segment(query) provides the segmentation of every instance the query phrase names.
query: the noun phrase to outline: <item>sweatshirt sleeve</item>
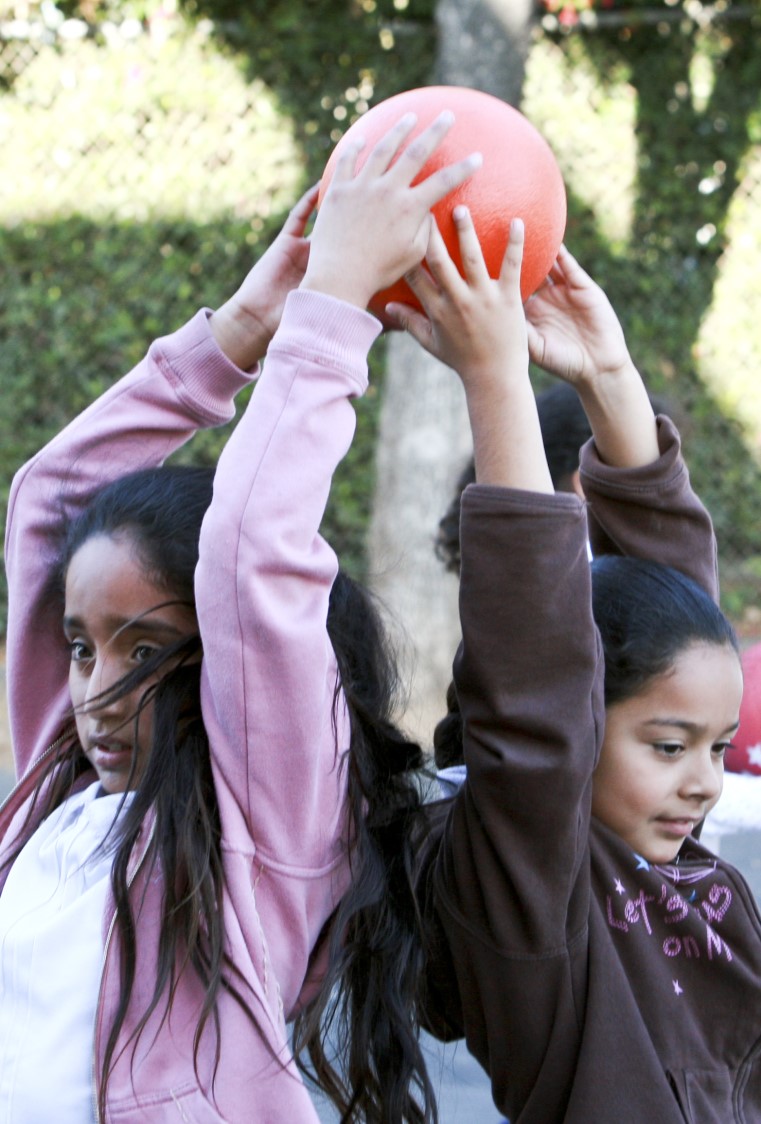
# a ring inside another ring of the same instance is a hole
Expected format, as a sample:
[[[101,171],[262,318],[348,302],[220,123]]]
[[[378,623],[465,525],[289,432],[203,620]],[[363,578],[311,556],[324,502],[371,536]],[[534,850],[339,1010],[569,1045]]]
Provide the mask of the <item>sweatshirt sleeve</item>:
[[[62,629],[62,594],[54,579],[65,527],[100,487],[124,473],[159,464],[198,429],[220,425],[233,417],[233,396],[252,377],[238,370],[219,350],[208,327],[208,311],[202,310],[179,331],[154,343],[143,361],[62,431],[15,475],[10,493],[5,544],[5,559],[9,590],[7,645],[7,683],[12,739],[18,776],[60,735],[70,709],[68,689],[69,656]]]
[[[590,799],[590,782],[603,723],[601,650],[592,615],[584,507],[576,497],[564,494],[550,496],[478,486],[467,489],[462,500],[460,613],[464,637],[454,663],[454,677],[462,715],[467,779],[454,803],[449,825],[450,840],[443,852],[451,906],[463,924],[506,952],[535,955],[560,947],[587,922],[586,899],[575,903],[574,896],[586,849]]]
[[[381,326],[372,316],[322,294],[297,291],[289,295],[280,327],[272,341],[257,388],[221,457],[215,478],[214,497],[202,528],[196,595],[203,645],[202,702],[220,800],[224,845],[254,857],[257,906],[287,1007],[302,981],[293,979],[344,888],[346,753],[350,738],[348,718],[337,680],[337,664],[326,628],[330,592],[338,567],[335,554],[319,532],[334,470],[349,448],[356,424],[351,398],[364,392],[367,382],[367,353]],[[239,914],[247,909],[244,901],[236,903]]]
[[[538,1078],[538,1060],[552,1052],[555,1029],[575,1019],[574,996],[583,996],[590,886],[588,841],[592,775],[603,732],[603,666],[598,634],[592,618],[585,507],[577,497],[566,494],[546,495],[474,486],[464,492],[461,529],[462,557],[460,607],[463,639],[453,667],[463,722],[467,779],[453,801],[432,870],[427,908],[435,913],[429,928],[443,928],[461,1005],[462,1028],[471,1051],[491,1076],[495,1104],[525,1104]],[[430,1024],[438,1030],[440,1013],[425,1011]]]
[[[661,457],[651,464],[637,469],[613,468],[601,462],[592,439],[584,446],[581,456],[581,484],[589,504],[590,540],[594,554],[620,554],[648,559],[677,569],[692,579],[717,600],[719,585],[716,541],[710,516],[692,489],[688,471],[681,454],[680,439],[674,424],[663,415],[657,421]]]

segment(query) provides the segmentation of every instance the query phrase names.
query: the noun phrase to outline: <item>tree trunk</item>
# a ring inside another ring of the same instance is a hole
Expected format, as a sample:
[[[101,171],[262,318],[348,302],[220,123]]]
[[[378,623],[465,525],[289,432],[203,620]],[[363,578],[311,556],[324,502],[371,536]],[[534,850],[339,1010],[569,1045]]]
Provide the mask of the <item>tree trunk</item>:
[[[423,351],[410,337],[396,332],[390,338],[378,441],[376,490],[369,542],[371,581],[401,630],[405,683],[409,684],[409,699],[403,725],[409,733],[429,747],[435,722],[445,713],[444,695],[451,675],[451,662],[458,642],[457,581],[433,554],[437,523],[450,502],[457,479],[472,450],[463,391],[456,375]],[[533,0],[438,0],[439,49],[434,83],[479,88],[518,106],[531,34]]]

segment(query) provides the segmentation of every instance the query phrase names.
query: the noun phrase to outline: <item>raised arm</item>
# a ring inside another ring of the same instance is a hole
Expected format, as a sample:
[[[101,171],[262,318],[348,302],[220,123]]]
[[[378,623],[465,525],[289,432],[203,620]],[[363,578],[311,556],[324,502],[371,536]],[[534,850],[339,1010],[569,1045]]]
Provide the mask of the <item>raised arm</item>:
[[[293,1008],[312,948],[346,885],[348,836],[345,800],[350,729],[325,622],[338,560],[319,531],[335,467],[349,447],[356,421],[350,399],[366,389],[366,354],[381,325],[363,310],[374,292],[387,286],[422,258],[427,244],[430,206],[473,170],[474,160],[444,169],[413,187],[411,183],[450,125],[444,117],[393,159],[415,121],[402,121],[355,171],[358,149],[348,150],[338,165],[315,222],[307,270],[298,292],[291,294],[250,404],[219,460],[213,502],[203,525],[196,601],[204,646],[203,701],[227,843],[251,867],[258,912],[286,1012]]]
[[[597,645],[591,615],[583,504],[574,495],[555,495],[546,461],[528,370],[527,328],[519,288],[523,240],[523,223],[514,222],[499,279],[489,279],[469,213],[459,207],[455,214],[464,269],[461,278],[437,231],[433,231],[426,259],[429,271],[418,269],[407,276],[425,312],[394,305],[387,311],[429,350],[455,369],[464,383],[474,441],[477,482],[463,492],[460,602],[463,642],[455,660],[455,680],[464,726],[464,753],[469,775],[453,819],[463,816],[462,838],[488,837],[483,860],[492,876],[465,879],[459,891],[470,900],[481,898],[485,884],[511,883],[507,900],[536,898],[544,859],[528,861],[525,872],[535,884],[530,891],[516,881],[515,864],[534,851],[540,838],[556,906],[545,915],[565,922],[569,889],[578,858],[578,805],[594,761],[595,720],[590,705],[597,669]],[[554,770],[565,777],[568,810],[550,809],[542,793]],[[506,911],[500,940],[515,940],[515,924]],[[566,706],[556,713],[548,703],[555,691],[567,694]],[[527,899],[522,925],[536,910]],[[577,742],[588,750],[578,758],[571,748]],[[501,913],[495,909],[488,924],[497,924]]]
[[[143,361],[52,440],[15,475],[10,495],[6,533],[6,566],[9,588],[7,675],[10,718],[17,773],[19,777],[60,733],[69,712],[68,685],[69,655],[62,632],[62,597],[53,580],[65,525],[102,485],[129,471],[159,464],[199,429],[219,425],[232,419],[234,394],[251,379],[241,368],[253,367],[263,355],[278,322],[286,294],[302,278],[309,246],[302,234],[317,192],[311,188],[295,207],[280,234],[231,299],[216,313],[201,311],[179,331],[154,343]],[[242,322],[248,323],[244,349],[240,344]]]
[[[717,598],[718,588],[716,545],[710,517],[690,487],[689,476],[681,456],[678,435],[672,423],[663,417],[656,423],[645,385],[631,358],[619,320],[604,292],[563,246],[547,283],[527,304],[531,358],[547,370],[575,386],[590,422],[594,438],[584,449],[581,460],[581,484],[590,506],[590,538],[594,553],[620,553],[654,560],[681,570]]]
[[[514,226],[500,279],[488,280],[467,214],[459,218],[465,275],[459,279],[435,240],[427,256],[431,277],[415,272],[410,280],[425,310],[425,317],[395,306],[393,317],[462,376],[471,415],[479,483],[466,489],[462,498],[460,613],[464,639],[455,659],[454,677],[462,719],[467,778],[452,805],[423,898],[426,919],[434,933],[443,931],[462,1003],[462,1026],[471,1050],[489,1072],[493,1052],[508,1050],[514,1090],[494,1087],[496,1103],[525,1103],[536,1076],[532,1069],[552,1035],[553,1013],[536,995],[561,995],[569,972],[568,944],[575,941],[582,950],[588,903],[588,879],[585,865],[590,789],[602,714],[600,655],[592,617],[584,506],[575,495],[553,494],[528,376],[527,332],[518,286],[523,228]],[[505,1011],[521,1010],[521,1036],[513,1037]],[[430,1009],[425,1012],[434,1025],[448,1022]],[[428,997],[440,991],[436,979]]]

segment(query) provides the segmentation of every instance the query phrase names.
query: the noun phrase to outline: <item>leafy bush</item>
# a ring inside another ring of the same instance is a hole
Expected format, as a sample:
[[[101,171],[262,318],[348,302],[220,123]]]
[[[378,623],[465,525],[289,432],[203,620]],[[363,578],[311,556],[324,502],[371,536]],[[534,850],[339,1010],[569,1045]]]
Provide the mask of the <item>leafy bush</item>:
[[[85,16],[87,37],[79,42],[23,42],[1,74],[9,89],[0,102],[0,139],[15,174],[0,183],[0,255],[5,267],[0,309],[2,415],[0,419],[0,495],[4,498],[12,471],[49,436],[139,358],[150,339],[179,325],[202,303],[213,305],[226,296],[279,225],[283,210],[305,182],[318,178],[332,145],[367,105],[431,79],[435,50],[434,0],[224,0],[180,0],[190,23],[168,19],[158,0],[61,0],[57,7],[29,3],[47,19]],[[758,597],[761,401],[755,377],[761,344],[754,313],[761,231],[761,110],[757,78],[761,49],[761,15],[741,15],[733,0],[712,8],[711,20],[695,20],[701,0],[616,0],[602,29],[537,36],[530,58],[524,109],[554,146],[570,192],[567,242],[609,293],[624,322],[633,353],[653,389],[674,399],[689,419],[684,436],[693,478],[714,515],[726,573],[728,606],[737,614]],[[375,390],[358,406],[365,422],[333,492],[328,531],[353,571],[362,573],[364,530],[371,496],[373,426],[380,398]],[[192,456],[213,461],[223,436],[204,435],[192,444]],[[149,34],[119,39],[112,21],[132,15]],[[606,15],[605,0],[592,0],[596,12]]]
[[[555,149],[569,188],[569,217],[566,242],[609,294],[623,322],[633,356],[653,390],[673,400],[683,421],[685,448],[695,486],[713,514],[726,579],[726,606],[736,616],[761,596],[752,560],[761,555],[761,466],[761,414],[756,374],[761,356],[761,336],[753,317],[753,294],[758,288],[755,248],[761,245],[761,166],[757,154],[760,113],[757,76],[761,55],[761,13],[731,20],[731,3],[713,23],[642,22],[544,38],[532,51],[523,106]],[[660,3],[626,9],[658,13]]]
[[[50,224],[23,224],[0,232],[0,258],[4,264],[4,283],[0,292],[0,346],[3,409],[0,413],[0,517],[4,523],[8,488],[13,472],[63,426],[141,358],[151,340],[180,326],[203,304],[214,307],[226,298],[251,265],[250,225],[230,221],[205,224],[160,223],[107,225],[76,216]],[[349,571],[361,576],[364,564],[364,534],[370,498],[378,393],[375,387],[357,403],[359,422],[356,441],[339,471],[325,523],[325,532]],[[214,463],[229,430],[223,429],[199,434],[177,457],[199,463]],[[263,230],[259,250],[281,226],[280,215]],[[5,625],[5,590],[0,595],[0,629]],[[374,359],[376,374],[382,364],[380,351]]]

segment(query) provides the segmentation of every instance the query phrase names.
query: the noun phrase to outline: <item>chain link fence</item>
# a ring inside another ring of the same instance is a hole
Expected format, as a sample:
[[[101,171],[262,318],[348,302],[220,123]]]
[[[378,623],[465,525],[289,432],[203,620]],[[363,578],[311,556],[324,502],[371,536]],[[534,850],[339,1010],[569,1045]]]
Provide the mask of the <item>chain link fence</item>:
[[[108,223],[190,219],[201,224],[228,215],[247,223],[252,242],[270,215],[282,213],[304,180],[304,163],[291,123],[263,83],[248,80],[233,53],[220,51],[208,21],[189,26],[168,7],[148,21],[101,22],[96,31],[83,21],[67,19],[47,0],[0,11],[0,138],[5,173],[0,178],[0,227],[31,222],[53,223],[73,214]],[[740,158],[731,166],[721,152],[727,109],[711,111],[718,66],[713,48],[694,52],[687,70],[663,106],[663,116],[673,115],[675,149],[684,144],[685,160],[675,157],[673,179],[663,191],[684,190],[685,206],[725,198],[720,225],[696,207],[692,249],[682,251],[676,276],[664,276],[657,304],[689,299],[691,276],[705,270],[704,259],[720,237],[722,249],[711,265],[710,298],[699,311],[690,357],[712,406],[730,419],[738,444],[712,450],[703,476],[718,482],[733,469],[740,449],[750,468],[734,491],[759,489],[749,500],[751,513],[761,497],[761,270],[761,96],[747,114],[747,137]],[[522,107],[555,148],[578,219],[571,232],[591,223],[605,251],[595,275],[605,284],[607,267],[625,278],[624,261],[634,241],[643,238],[637,208],[647,174],[647,151],[638,132],[638,101],[642,96],[625,65],[601,76],[567,36],[553,35],[539,24],[529,58]],[[718,525],[725,571],[739,595],[729,608],[748,633],[761,631],[761,526],[751,535],[752,515],[731,513]],[[715,134],[715,158],[708,163],[691,161],[689,143],[679,139],[677,126],[683,106],[690,105],[697,131],[705,125]],[[667,354],[653,365],[657,347],[645,324],[637,327],[655,372],[655,389],[684,393]],[[362,108],[372,90],[357,83],[346,103]],[[173,324],[157,305],[154,318],[168,330]],[[704,456],[699,428],[691,459]]]
[[[159,216],[205,218],[224,213],[261,220],[288,205],[299,180],[299,157],[287,119],[262,83],[247,82],[236,60],[222,55],[212,40],[208,22],[191,29],[178,17],[163,11],[146,26],[136,20],[100,24],[96,32],[81,20],[64,19],[56,7],[43,3],[30,18],[0,20],[0,139],[7,173],[0,179],[0,219],[3,223],[81,213],[89,216],[133,220]]]

